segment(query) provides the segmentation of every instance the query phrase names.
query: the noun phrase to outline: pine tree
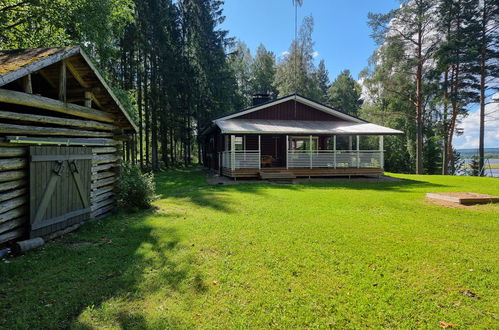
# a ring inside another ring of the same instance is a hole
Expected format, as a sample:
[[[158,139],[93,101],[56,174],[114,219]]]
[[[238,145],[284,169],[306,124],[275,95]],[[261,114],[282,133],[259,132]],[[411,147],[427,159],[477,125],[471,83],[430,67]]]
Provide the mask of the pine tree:
[[[316,75],[317,83],[318,86],[320,91],[320,98],[317,100],[324,103],[328,103],[328,90],[330,83],[329,78],[329,74],[325,64],[325,62],[322,58],[319,63]]]
[[[256,54],[251,67],[251,88],[252,94],[268,94],[274,99],[277,95],[277,91],[274,86],[273,83],[275,79],[276,70],[275,55],[271,52],[266,50],[265,45],[260,44],[256,52]]]
[[[435,26],[435,0],[408,0],[410,1],[403,1],[401,7],[386,14],[369,14],[370,21],[369,23],[373,29],[373,36],[377,42],[381,45],[387,42],[398,43],[404,50],[403,54],[399,59],[398,66],[408,74],[413,76],[414,89],[413,95],[410,95],[410,100],[414,105],[415,109],[416,135],[416,174],[423,174],[423,152],[424,120],[426,99],[424,82],[429,63],[432,57],[439,40],[434,33],[430,33]]]
[[[362,104],[361,95],[361,87],[352,77],[349,70],[343,70],[328,88],[328,103],[332,106],[344,112],[357,117],[359,110]]]

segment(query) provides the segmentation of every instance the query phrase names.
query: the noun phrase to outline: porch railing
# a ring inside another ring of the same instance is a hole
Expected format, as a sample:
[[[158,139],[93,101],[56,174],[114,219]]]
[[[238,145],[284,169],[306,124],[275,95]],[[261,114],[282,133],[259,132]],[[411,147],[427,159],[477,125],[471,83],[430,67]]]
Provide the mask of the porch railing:
[[[222,167],[227,168],[234,170],[234,169],[249,168],[260,168],[260,152],[257,150],[236,150],[232,153],[231,151],[225,151],[221,153],[221,158]]]
[[[365,150],[359,150],[333,151],[329,150],[309,151],[296,151],[288,151],[288,168],[379,168],[383,167],[383,152],[379,151]]]
[[[384,156],[382,151],[364,150],[341,150],[334,151],[330,150],[308,151],[295,150],[293,151],[288,151],[287,158],[287,167],[290,168],[383,168],[383,158]],[[261,168],[261,153],[257,150],[237,150],[233,152],[229,151],[225,151],[221,153],[221,163],[222,167],[230,169],[257,168]]]

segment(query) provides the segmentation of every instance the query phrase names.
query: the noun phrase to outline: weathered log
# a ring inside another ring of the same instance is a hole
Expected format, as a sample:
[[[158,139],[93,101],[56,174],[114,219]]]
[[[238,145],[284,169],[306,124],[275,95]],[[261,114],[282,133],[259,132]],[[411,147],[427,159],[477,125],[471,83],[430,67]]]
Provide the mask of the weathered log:
[[[12,181],[24,178],[26,175],[25,171],[8,171],[6,172],[0,172],[0,182]]]
[[[104,171],[118,166],[117,165],[116,163],[105,163],[107,164],[97,165],[92,166],[91,170],[92,174],[95,173],[102,171]]]
[[[95,181],[106,178],[111,177],[117,175],[113,172],[99,172],[95,174],[92,174],[91,176],[91,180],[92,182]]]
[[[55,232],[51,233],[47,235],[44,235],[45,240],[48,241],[60,236],[64,235],[73,231],[79,228],[84,222],[80,222],[71,226]]]
[[[95,190],[101,187],[106,186],[112,184],[116,181],[116,177],[111,177],[105,179],[96,181],[92,183],[91,184],[91,190]]]
[[[0,192],[6,191],[17,188],[25,186],[27,184],[26,180],[15,180],[17,181],[3,182],[0,185]]]
[[[94,154],[111,153],[115,153],[117,150],[117,148],[113,147],[94,147],[96,148],[92,148],[92,153]]]
[[[27,148],[17,147],[0,147],[0,157],[3,158],[14,157],[18,157],[26,155],[27,151]]]
[[[9,141],[9,145],[22,143],[25,144],[37,144],[52,145],[71,145],[94,146],[109,146],[116,145],[118,141],[108,138],[59,138],[43,137],[21,136],[7,136],[5,140]]]
[[[6,192],[7,193],[0,194],[0,202],[1,202],[15,198],[22,195],[26,194],[27,190],[26,188],[20,188],[22,189],[18,189]],[[0,212],[2,212],[1,207],[0,208]]]
[[[5,111],[0,111],[0,118],[23,121],[53,124],[67,126],[85,128],[101,129],[108,131],[113,131],[116,127],[110,124],[101,123],[96,121],[86,120],[70,119],[57,117],[37,115],[20,113]]]
[[[13,247],[13,252],[16,254],[20,254],[18,253],[24,252],[35,249],[45,244],[45,242],[42,237],[37,237],[32,239],[16,242]]]
[[[37,135],[60,136],[76,136],[99,137],[111,137],[112,133],[93,131],[78,130],[74,129],[60,128],[51,127],[31,126],[24,125],[6,124],[0,123],[0,132],[7,134],[24,134]]]
[[[26,159],[22,158],[7,158],[5,159],[0,159],[0,171],[16,170],[19,169],[24,168],[26,165]]]
[[[24,196],[23,196],[15,198],[0,203],[0,214],[5,213],[16,208],[26,204],[28,199]]]
[[[25,217],[20,217],[9,221],[8,221],[0,225],[0,234],[8,231],[18,227],[25,224],[27,220]]]
[[[114,210],[116,206],[113,204],[108,206],[107,206],[100,209],[96,210],[92,212],[90,217],[95,219],[96,218],[100,218],[101,215],[109,213]]]
[[[90,197],[91,195],[91,199],[95,198],[100,195],[103,194],[110,192],[114,190],[114,186],[110,185],[112,186],[106,186],[102,188],[92,191]]]
[[[115,120],[115,116],[109,113],[94,109],[74,104],[66,103],[56,100],[41,96],[8,90],[4,89],[0,89],[0,102],[10,103],[43,109],[89,119],[113,123]]]
[[[10,211],[5,213],[0,214],[0,224],[1,224],[7,221],[12,220],[16,218],[20,217],[24,215],[26,211],[26,208],[23,206]]]
[[[116,155],[114,154],[103,154],[101,155],[94,155],[92,159],[92,164],[98,164],[114,162],[118,159]]]
[[[92,212],[102,208],[110,204],[112,204],[115,202],[114,198],[109,198],[97,203],[91,205],[91,210]]]
[[[109,193],[105,193],[92,198],[91,199],[91,204],[95,204],[114,195],[114,193],[112,192],[107,192]]]
[[[25,230],[22,226],[18,228],[0,235],[0,244],[2,244],[13,240],[19,238],[23,236]]]

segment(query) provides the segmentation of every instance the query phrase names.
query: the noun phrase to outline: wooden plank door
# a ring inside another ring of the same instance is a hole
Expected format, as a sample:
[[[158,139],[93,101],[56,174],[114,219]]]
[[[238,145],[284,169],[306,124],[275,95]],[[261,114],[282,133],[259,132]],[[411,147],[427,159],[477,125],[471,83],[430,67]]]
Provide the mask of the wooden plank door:
[[[90,190],[92,157],[91,148],[79,147],[33,146],[29,148],[30,156],[29,160],[30,180],[30,237],[44,236],[83,221],[90,217]]]

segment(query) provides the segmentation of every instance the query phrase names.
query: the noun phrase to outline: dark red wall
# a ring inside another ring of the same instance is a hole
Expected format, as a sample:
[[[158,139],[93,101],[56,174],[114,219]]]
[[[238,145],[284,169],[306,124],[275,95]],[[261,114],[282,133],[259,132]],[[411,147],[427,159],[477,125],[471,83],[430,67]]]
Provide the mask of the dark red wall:
[[[234,118],[241,119],[253,119],[286,120],[306,120],[329,121],[343,120],[337,117],[298,102],[296,102],[296,110],[295,108],[295,100],[291,100],[270,107],[240,116]]]

